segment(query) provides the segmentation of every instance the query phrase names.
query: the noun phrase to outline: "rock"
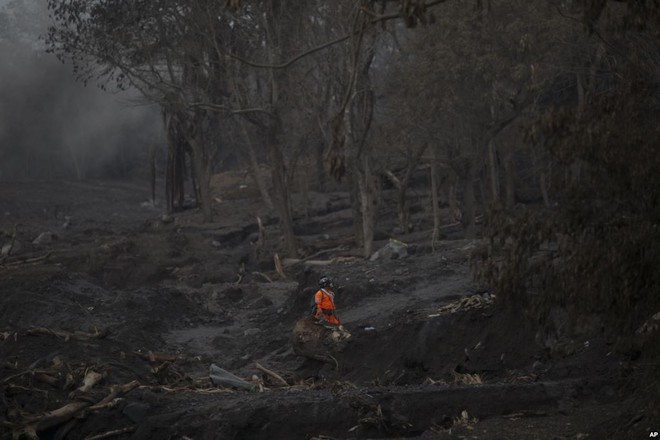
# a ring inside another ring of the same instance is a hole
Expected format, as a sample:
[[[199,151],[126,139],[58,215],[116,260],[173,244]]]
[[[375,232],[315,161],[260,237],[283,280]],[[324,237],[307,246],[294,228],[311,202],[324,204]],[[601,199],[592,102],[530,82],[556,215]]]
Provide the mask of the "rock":
[[[51,232],[47,231],[46,232],[42,232],[32,243],[34,245],[39,245],[51,243],[55,237]]]
[[[0,253],[3,256],[8,256],[12,248],[13,247],[11,243],[8,243],[4,245],[1,250]]]
[[[260,333],[260,329],[256,328],[252,328],[245,330],[243,334],[245,335],[243,336],[251,336]]]
[[[537,360],[537,361],[534,362],[532,366],[532,371],[537,372],[541,371],[545,369],[545,365],[541,362]]]
[[[148,415],[151,405],[146,403],[134,402],[130,402],[123,408],[122,413],[134,422],[139,423],[143,421]]]
[[[239,388],[241,389],[252,390],[254,389],[254,385],[244,380],[221,368],[214,364],[211,364],[209,371],[209,375],[210,379],[214,385],[218,386]]]
[[[23,246],[21,242],[17,240],[14,240],[13,244],[9,242],[2,246],[2,248],[0,251],[0,255],[4,257],[11,255],[15,255],[20,254],[23,249]]]
[[[65,222],[63,223],[61,227],[64,229],[68,229],[71,223],[71,217],[69,216],[65,216]]]
[[[163,214],[161,217],[161,219],[162,223],[167,224],[171,223],[174,221],[173,217],[167,214]]]
[[[216,240],[212,240],[211,243],[212,246],[216,248],[220,248],[222,246],[220,242]]]
[[[370,261],[375,261],[381,259],[396,259],[408,257],[407,246],[408,245],[398,240],[390,239],[387,245],[386,245],[377,251],[370,257]]]

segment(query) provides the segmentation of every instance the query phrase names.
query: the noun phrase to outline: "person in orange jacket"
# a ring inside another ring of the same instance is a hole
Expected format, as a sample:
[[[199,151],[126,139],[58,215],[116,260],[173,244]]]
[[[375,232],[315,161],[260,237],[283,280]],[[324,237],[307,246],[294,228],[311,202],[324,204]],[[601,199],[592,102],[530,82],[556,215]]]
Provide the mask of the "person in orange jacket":
[[[332,290],[334,287],[332,280],[326,276],[322,276],[319,281],[319,285],[320,289],[315,293],[314,298],[315,309],[314,318],[320,323],[332,326],[340,326],[340,323],[336,315],[334,299],[335,295]]]

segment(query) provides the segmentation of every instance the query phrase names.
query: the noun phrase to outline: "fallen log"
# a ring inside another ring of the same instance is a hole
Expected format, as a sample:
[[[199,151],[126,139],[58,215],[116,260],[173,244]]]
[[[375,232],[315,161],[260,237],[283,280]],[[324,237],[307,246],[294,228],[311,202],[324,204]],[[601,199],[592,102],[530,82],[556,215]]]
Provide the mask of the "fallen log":
[[[22,265],[27,264],[32,264],[40,262],[46,260],[50,256],[52,252],[49,252],[44,255],[37,257],[24,259],[15,261],[7,262],[3,261],[0,265],[6,267],[13,267]]]
[[[139,386],[139,381],[135,381],[122,385],[115,385],[111,387],[110,394],[95,405],[88,401],[78,401],[69,403],[49,412],[37,417],[29,417],[25,418],[21,427],[14,430],[13,438],[27,438],[33,440],[39,440],[38,432],[50,429],[62,424],[66,423],[82,414],[86,410],[92,411],[104,408],[111,402],[119,396],[124,394]]]

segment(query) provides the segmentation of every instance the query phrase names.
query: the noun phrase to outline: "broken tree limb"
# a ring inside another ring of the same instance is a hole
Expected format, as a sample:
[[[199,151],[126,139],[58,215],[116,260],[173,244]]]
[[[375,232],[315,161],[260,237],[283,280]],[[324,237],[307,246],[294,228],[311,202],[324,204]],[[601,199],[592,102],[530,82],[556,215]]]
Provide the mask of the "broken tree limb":
[[[270,283],[271,283],[275,282],[269,277],[265,274],[261,272],[252,272],[252,274],[256,276],[260,276],[262,277]]]
[[[49,252],[44,255],[37,257],[24,259],[22,260],[7,262],[2,262],[1,265],[6,267],[10,267],[17,266],[25,264],[32,264],[40,262],[47,259],[50,256],[52,252]]]
[[[56,330],[43,327],[33,327],[27,331],[27,334],[33,336],[54,336],[62,338],[67,342],[72,339],[88,340],[89,339],[101,339],[107,336],[107,332],[95,328],[94,333],[79,331]]]
[[[49,370],[39,370],[29,369],[15,374],[7,377],[3,379],[0,383],[6,383],[10,381],[19,377],[27,375],[31,375],[36,378],[36,379],[46,383],[50,383],[52,381],[52,374],[57,374],[56,372]],[[58,380],[54,378],[55,382]],[[50,378],[45,376],[51,376]]]
[[[34,379],[40,382],[45,383],[54,387],[58,386],[59,380],[57,377],[51,375],[43,372],[35,372],[34,376],[33,374]]]
[[[134,426],[123,428],[110,431],[104,433],[91,436],[85,437],[85,440],[100,440],[120,435],[134,432],[137,428]]]
[[[283,280],[286,280],[287,278],[284,272],[282,262],[279,256],[276,252],[274,255],[274,260],[275,268],[277,272]]]
[[[89,410],[96,410],[104,408],[116,398],[125,394],[138,387],[139,387],[140,383],[136,380],[125,384],[119,385],[115,385],[111,386],[110,390],[110,394],[103,399],[97,403],[89,407]]]
[[[87,401],[80,401],[72,402],[54,410],[47,412],[41,416],[27,418],[24,425],[18,430],[15,430],[14,437],[19,438],[26,437],[30,439],[39,439],[37,433],[57,426],[68,422],[86,410],[94,410],[106,407],[109,402],[120,396],[139,386],[139,381],[134,381],[123,385],[115,385],[111,387],[111,391],[109,395],[95,405]]]
[[[34,430],[37,432],[45,430],[59,425],[68,421],[90,406],[91,402],[85,402],[82,401],[78,402],[72,402],[52,411],[46,413],[42,416],[33,421]]]
[[[276,380],[283,385],[288,387],[289,386],[288,382],[284,379],[278,374],[266,368],[260,364],[256,362],[256,368],[260,371],[268,375]]]

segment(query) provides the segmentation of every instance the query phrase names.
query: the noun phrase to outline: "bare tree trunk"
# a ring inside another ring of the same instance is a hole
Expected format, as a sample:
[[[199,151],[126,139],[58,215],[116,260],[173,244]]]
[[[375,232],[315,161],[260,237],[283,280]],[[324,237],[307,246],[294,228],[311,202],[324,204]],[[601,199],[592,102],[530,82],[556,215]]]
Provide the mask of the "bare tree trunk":
[[[431,179],[431,195],[433,218],[433,227],[431,247],[433,252],[436,242],[440,237],[440,213],[438,195],[438,177],[437,154],[437,150],[434,146],[433,151],[433,156],[430,169]]]
[[[463,217],[461,209],[458,202],[457,191],[457,187],[455,182],[450,182],[447,187],[447,197],[452,221],[455,222],[461,221],[462,217]]]
[[[155,143],[151,143],[149,147],[149,158],[150,178],[151,200],[152,204],[156,205],[156,147]]]
[[[475,212],[475,203],[476,201],[474,187],[475,186],[476,168],[475,159],[470,159],[466,176],[463,180],[464,193],[463,194],[463,208],[462,223],[465,233],[465,238],[472,239],[476,237]]]
[[[277,143],[271,140],[270,147],[270,152],[272,168],[272,174],[273,186],[275,190],[275,201],[277,210],[280,216],[280,224],[286,248],[289,256],[294,258],[298,255],[297,244],[294,232],[289,199],[288,189],[285,180],[286,173],[284,169],[284,163],[280,147]]]
[[[488,166],[491,183],[491,191],[493,201],[498,201],[500,196],[500,190],[499,175],[496,157],[494,141],[490,140],[487,145],[488,157]]]
[[[515,181],[513,157],[513,149],[509,144],[505,149],[504,167],[505,171],[505,203],[504,203],[506,210],[511,211],[513,210],[515,203]]]
[[[241,119],[239,123],[245,139],[247,147],[251,171],[252,169],[252,176],[256,184],[262,198],[267,207],[271,210],[274,209],[274,206],[266,185],[261,175],[258,160],[248,131],[245,125],[245,121]]]
[[[185,151],[179,146],[177,141],[177,146],[175,150],[175,160],[174,171],[175,179],[174,181],[175,197],[177,200],[179,209],[183,209],[184,205],[184,194],[185,196],[184,178],[183,178],[185,170]]]
[[[171,214],[174,210],[174,198],[175,166],[176,146],[168,129],[168,151],[166,167],[166,202],[167,212]]]
[[[410,226],[409,213],[406,195],[407,190],[410,186],[414,172],[418,164],[421,157],[429,145],[425,143],[420,146],[413,154],[409,155],[406,173],[402,181],[400,180],[397,206],[399,215],[399,222],[402,229],[405,234],[410,233]]]
[[[547,177],[545,171],[543,167],[539,176],[541,190],[545,206],[548,207],[551,205],[548,190],[547,183],[547,179],[551,174],[550,170],[551,164],[552,163],[548,163],[548,175]]]
[[[82,179],[82,175],[81,168],[78,157],[74,149],[70,143],[67,143],[67,146],[71,155],[74,166],[75,171],[77,180],[81,180]]]
[[[358,180],[359,186],[362,218],[363,246],[363,254],[365,258],[370,257],[373,252],[374,225],[375,221],[374,202],[373,186],[371,181],[372,177],[368,157],[364,156],[362,161],[363,163],[363,168]]]
[[[351,207],[352,211],[353,225],[355,241],[355,245],[359,247],[364,247],[364,242],[363,225],[361,204],[360,202],[361,198],[359,188],[359,173],[356,161],[352,157],[350,163],[349,183]]]
[[[194,139],[189,139],[189,143],[191,147],[192,152],[191,156],[194,174],[198,176],[197,182],[199,189],[199,194],[201,201],[201,206],[204,219],[205,222],[212,222],[213,220],[210,188],[211,166],[212,165],[201,142]]]

